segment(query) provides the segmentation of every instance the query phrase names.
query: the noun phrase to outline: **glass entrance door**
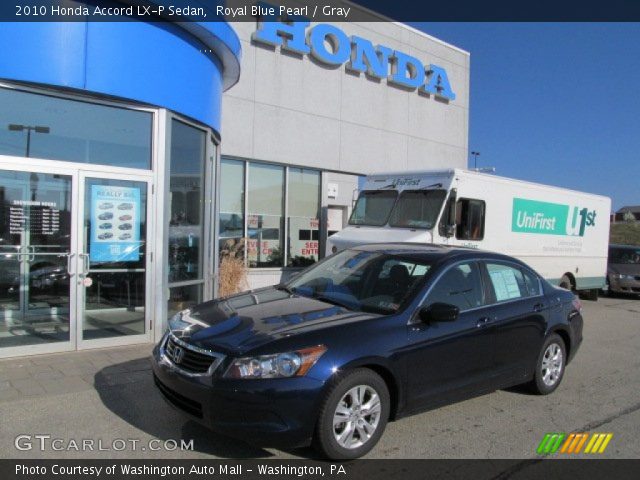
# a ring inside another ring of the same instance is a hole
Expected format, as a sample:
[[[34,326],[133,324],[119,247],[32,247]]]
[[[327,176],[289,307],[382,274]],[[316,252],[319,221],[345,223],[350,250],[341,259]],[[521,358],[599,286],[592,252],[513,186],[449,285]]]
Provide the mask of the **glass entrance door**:
[[[79,289],[78,328],[79,347],[121,344],[139,342],[148,339],[150,327],[149,317],[150,261],[148,235],[148,197],[151,185],[146,181],[133,180],[125,176],[95,176],[83,173],[80,177],[82,204],[81,208],[82,228],[79,237],[77,268]]]
[[[73,303],[74,295],[70,278],[70,267],[73,261],[72,199],[75,191],[73,174],[62,174],[0,169],[0,357],[10,352],[52,351],[72,348]]]

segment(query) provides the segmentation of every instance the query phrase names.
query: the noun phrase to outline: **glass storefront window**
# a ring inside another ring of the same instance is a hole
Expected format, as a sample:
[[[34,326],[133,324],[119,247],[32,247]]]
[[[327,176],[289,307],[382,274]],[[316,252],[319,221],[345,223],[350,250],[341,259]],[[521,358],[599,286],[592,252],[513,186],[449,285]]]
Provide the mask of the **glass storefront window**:
[[[69,341],[70,335],[70,281],[67,264],[71,249],[71,221],[72,177],[64,175],[35,173],[0,170],[0,348]]]
[[[236,258],[243,258],[244,246],[242,241],[244,234],[244,162],[232,160],[224,159],[221,161],[220,204],[220,213],[219,236],[221,256],[230,255]]]
[[[320,177],[320,171],[290,167],[289,171],[288,184],[288,256],[287,265],[293,267],[303,267],[314,263],[318,260],[319,240]]]
[[[152,113],[59,98],[50,96],[0,88],[0,155],[38,158],[143,169],[151,169],[152,133]]]
[[[247,249],[248,267],[283,267],[283,214],[284,168],[279,166],[251,163],[249,169],[248,188]]]
[[[170,174],[170,213],[168,255],[169,267],[169,283],[188,281],[202,278],[204,227],[204,208],[205,148],[206,136],[205,132],[173,119],[172,124]]]
[[[198,304],[202,302],[202,284],[193,284],[191,285],[169,288],[169,297],[167,309],[168,318],[170,318],[178,312]]]

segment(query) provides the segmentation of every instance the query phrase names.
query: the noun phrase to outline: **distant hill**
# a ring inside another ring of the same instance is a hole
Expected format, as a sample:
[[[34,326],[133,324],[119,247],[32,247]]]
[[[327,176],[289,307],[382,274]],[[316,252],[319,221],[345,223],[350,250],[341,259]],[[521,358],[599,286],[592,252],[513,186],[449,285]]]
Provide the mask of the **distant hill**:
[[[610,243],[615,244],[640,245],[640,222],[626,223],[617,223],[611,224],[610,233]]]

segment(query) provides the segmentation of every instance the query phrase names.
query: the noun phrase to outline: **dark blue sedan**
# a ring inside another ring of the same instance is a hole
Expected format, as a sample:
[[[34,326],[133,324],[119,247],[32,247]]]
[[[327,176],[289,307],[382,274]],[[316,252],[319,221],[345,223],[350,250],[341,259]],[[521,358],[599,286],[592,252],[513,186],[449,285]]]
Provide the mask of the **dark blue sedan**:
[[[551,394],[561,382],[567,363],[573,358],[582,340],[581,304],[571,292],[554,287],[521,262],[507,256],[469,249],[407,244],[368,245],[338,253],[307,269],[287,284],[256,290],[208,302],[179,313],[169,320],[169,329],[153,353],[154,382],[170,404],[216,431],[266,446],[294,446],[312,443],[326,458],[349,459],[364,455],[378,442],[389,420],[501,388],[526,383],[536,394]]]

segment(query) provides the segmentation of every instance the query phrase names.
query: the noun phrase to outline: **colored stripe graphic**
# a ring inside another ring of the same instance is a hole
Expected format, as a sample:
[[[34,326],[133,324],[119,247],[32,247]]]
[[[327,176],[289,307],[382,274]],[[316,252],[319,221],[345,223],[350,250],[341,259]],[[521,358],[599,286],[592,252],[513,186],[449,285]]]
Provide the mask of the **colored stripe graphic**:
[[[613,436],[613,433],[595,433],[590,435],[589,433],[572,433],[570,434],[553,432],[545,434],[537,449],[538,455],[544,455],[553,454],[557,452],[565,454],[578,454],[582,452],[585,445],[584,453],[595,454],[602,454],[606,449]]]
[[[601,433],[597,434],[594,434],[590,440],[584,453],[589,453],[593,454],[598,453],[603,453],[605,450],[613,435],[614,434],[608,433]]]
[[[547,433],[539,445],[537,451],[538,454],[552,454],[557,451],[566,435],[565,433]]]

